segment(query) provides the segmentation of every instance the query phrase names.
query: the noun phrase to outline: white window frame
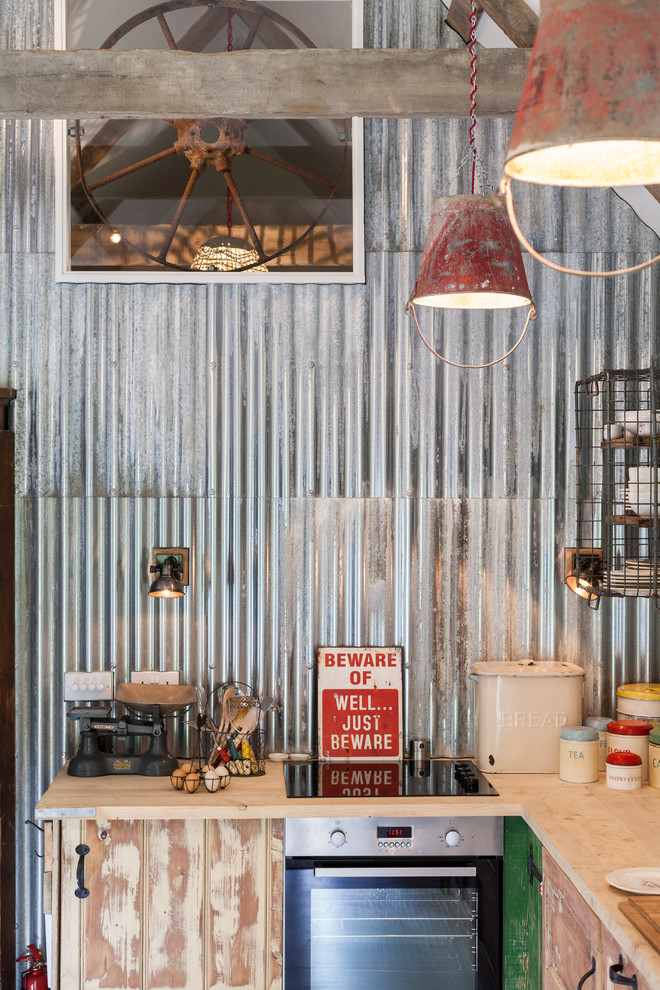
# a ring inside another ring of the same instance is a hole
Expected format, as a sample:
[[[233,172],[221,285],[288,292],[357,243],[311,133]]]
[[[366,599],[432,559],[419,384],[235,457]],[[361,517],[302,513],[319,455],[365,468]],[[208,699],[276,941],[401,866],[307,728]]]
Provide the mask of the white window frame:
[[[239,283],[348,284],[363,283],[365,278],[364,209],[364,128],[362,119],[355,116],[352,120],[351,148],[352,152],[352,205],[353,267],[351,271],[288,272],[279,270],[240,273],[155,270],[139,272],[123,272],[119,270],[75,271],[71,269],[70,216],[70,175],[68,130],[73,121],[63,120],[55,121],[56,241],[56,281],[70,283],[141,283],[154,284],[169,283],[234,284]],[[67,32],[66,28],[67,0],[55,0],[55,49],[66,49]],[[363,47],[363,0],[352,0],[352,48]]]

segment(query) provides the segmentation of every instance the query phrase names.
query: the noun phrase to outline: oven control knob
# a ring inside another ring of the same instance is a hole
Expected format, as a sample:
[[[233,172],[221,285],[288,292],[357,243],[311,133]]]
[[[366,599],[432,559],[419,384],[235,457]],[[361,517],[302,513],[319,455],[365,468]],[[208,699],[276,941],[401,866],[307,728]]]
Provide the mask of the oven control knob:
[[[346,835],[344,831],[338,829],[333,831],[330,835],[330,841],[332,845],[338,848],[342,846],[346,843]]]
[[[445,835],[445,842],[447,846],[451,847],[455,847],[459,845],[461,841],[461,837],[459,832],[453,829],[448,831]]]

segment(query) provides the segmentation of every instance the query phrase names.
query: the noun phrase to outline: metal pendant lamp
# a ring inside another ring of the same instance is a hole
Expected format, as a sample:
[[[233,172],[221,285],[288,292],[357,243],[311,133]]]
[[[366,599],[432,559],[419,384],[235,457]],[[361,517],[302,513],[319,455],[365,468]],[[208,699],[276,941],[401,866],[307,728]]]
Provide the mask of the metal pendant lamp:
[[[191,270],[224,272],[245,271],[267,272],[268,268],[261,263],[257,252],[247,240],[230,235],[226,236],[219,235],[211,238],[200,246],[191,265]]]
[[[487,197],[466,194],[437,198],[434,204],[418,275],[406,309],[414,320],[420,339],[431,353],[440,360],[454,367],[480,369],[501,362],[511,354],[523,340],[531,320],[536,318],[536,312],[528,285],[519,244],[506,214],[502,200],[494,194]],[[498,309],[530,306],[521,335],[515,343],[503,356],[484,364],[464,364],[450,360],[436,351],[423,334],[415,310],[415,305],[449,309]]]
[[[469,138],[470,149],[459,170],[468,159],[472,160],[471,194],[438,197],[434,202],[418,276],[406,308],[407,313],[413,317],[420,339],[431,353],[445,364],[464,369],[484,369],[505,360],[521,343],[536,312],[528,285],[519,244],[505,210],[503,199],[495,194],[480,196],[475,194],[475,183],[478,167],[482,171],[475,140],[477,79],[476,40],[477,3],[471,0],[469,49],[471,94]],[[505,354],[489,362],[477,364],[459,363],[439,354],[422,333],[415,309],[415,305],[448,309],[498,309],[530,306],[521,335],[516,342]]]
[[[652,184],[660,182],[660,11],[656,0],[542,0],[541,16],[504,168],[506,176],[530,182],[584,187]]]
[[[524,236],[516,219],[511,190],[511,179],[550,185],[585,187],[649,185],[660,183],[660,33],[658,0],[542,0],[541,17],[511,138],[500,189],[504,195],[509,219],[522,246],[541,263],[563,273],[592,277],[617,276],[644,269],[660,261],[660,254],[637,265],[611,271],[589,271],[564,267],[541,255]]]
[[[495,196],[457,195],[435,199],[418,275],[410,300],[417,305],[447,308],[489,309],[533,305],[519,245],[507,217],[502,200]]]

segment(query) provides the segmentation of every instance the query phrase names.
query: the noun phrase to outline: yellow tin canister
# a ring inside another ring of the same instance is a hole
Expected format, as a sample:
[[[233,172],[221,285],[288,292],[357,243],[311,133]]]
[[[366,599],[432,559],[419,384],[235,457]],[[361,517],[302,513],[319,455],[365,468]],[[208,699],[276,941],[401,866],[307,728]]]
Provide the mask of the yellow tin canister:
[[[656,728],[660,728],[660,683],[633,683],[621,685],[617,690],[617,717],[628,719],[639,719],[652,722]]]

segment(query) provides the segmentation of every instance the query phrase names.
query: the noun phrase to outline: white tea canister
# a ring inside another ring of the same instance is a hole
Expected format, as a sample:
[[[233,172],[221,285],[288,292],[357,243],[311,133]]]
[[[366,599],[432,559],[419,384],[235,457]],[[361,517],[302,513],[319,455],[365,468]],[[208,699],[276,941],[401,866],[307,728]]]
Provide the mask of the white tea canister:
[[[634,790],[641,789],[642,779],[642,762],[641,757],[634,753],[623,751],[617,751],[609,754],[606,761],[606,784],[608,788],[623,790]]]
[[[567,782],[582,783],[594,782],[598,780],[598,761],[599,741],[597,729],[586,726],[567,726],[562,729],[560,735],[560,779]]]
[[[589,716],[584,718],[583,724],[592,728],[598,732],[599,743],[598,758],[598,768],[599,772],[604,772],[606,767],[607,747],[607,726],[612,719],[604,716]]]

